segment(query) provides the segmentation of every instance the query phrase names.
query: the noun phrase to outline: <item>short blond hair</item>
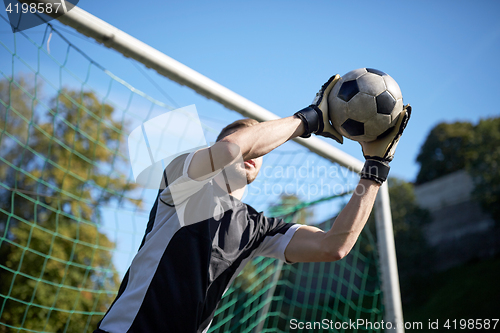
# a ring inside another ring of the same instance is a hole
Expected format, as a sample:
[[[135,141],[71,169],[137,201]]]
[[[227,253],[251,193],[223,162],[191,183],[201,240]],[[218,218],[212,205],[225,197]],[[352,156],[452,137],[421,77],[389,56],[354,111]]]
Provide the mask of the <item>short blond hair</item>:
[[[217,142],[221,140],[225,137],[229,135],[242,128],[254,126],[254,125],[259,123],[257,120],[249,118],[243,118],[245,119],[240,119],[231,123],[222,129],[216,140]]]

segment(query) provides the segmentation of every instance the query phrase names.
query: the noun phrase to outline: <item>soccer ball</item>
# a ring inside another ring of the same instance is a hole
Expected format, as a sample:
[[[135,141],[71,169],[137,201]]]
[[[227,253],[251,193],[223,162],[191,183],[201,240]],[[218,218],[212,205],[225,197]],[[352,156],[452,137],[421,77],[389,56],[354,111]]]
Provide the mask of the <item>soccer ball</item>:
[[[345,137],[360,142],[368,142],[384,136],[394,127],[403,109],[403,102],[401,90],[396,82],[392,77],[381,71],[369,68],[361,68],[349,72],[342,77],[334,87],[328,97],[329,116],[334,128]]]

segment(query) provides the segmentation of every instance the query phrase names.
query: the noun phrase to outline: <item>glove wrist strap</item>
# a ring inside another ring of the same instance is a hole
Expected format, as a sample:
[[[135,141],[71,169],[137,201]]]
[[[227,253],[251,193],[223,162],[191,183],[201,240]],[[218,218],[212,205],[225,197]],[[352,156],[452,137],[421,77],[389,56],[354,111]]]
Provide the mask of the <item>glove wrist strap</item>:
[[[381,161],[376,160],[372,159],[367,159],[360,173],[361,179],[369,179],[381,184],[387,179],[389,172],[390,168],[388,164]]]
[[[302,120],[305,129],[301,137],[306,138],[310,137],[312,133],[317,133],[323,131],[322,117],[321,113],[316,110],[317,107],[313,105],[305,108],[293,114],[297,117]]]

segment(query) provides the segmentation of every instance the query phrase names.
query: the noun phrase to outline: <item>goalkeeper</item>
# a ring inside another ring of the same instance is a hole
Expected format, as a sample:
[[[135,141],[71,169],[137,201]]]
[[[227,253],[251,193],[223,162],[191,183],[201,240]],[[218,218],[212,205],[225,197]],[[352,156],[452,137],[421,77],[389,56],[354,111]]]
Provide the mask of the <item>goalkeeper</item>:
[[[218,304],[229,285],[248,262],[257,256],[274,257],[289,263],[302,262],[324,262],[340,260],[350,252],[362,230],[372,209],[379,187],[386,179],[396,146],[411,114],[411,106],[405,106],[392,133],[375,141],[361,144],[366,161],[356,190],[327,233],[315,227],[286,223],[278,218],[268,218],[240,201],[246,185],[252,182],[257,176],[262,164],[262,157],[287,141],[300,136],[306,138],[314,134],[332,138],[341,143],[344,139],[328,122],[327,96],[340,77],[336,75],[323,85],[312,104],[287,118],[259,123],[250,119],[239,120],[223,128],[214,145],[176,158],[166,168],[158,196],[152,209],[142,244],[122,282],[117,297],[99,324],[95,332],[207,332]]]

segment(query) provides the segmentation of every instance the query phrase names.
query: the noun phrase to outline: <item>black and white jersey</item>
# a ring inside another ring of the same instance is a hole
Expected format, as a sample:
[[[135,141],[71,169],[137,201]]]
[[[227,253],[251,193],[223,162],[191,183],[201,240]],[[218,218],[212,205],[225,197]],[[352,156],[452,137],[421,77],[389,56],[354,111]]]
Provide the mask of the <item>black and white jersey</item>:
[[[187,170],[194,153],[178,156],[166,169],[167,187],[160,191],[152,209],[143,241],[123,280],[116,298],[95,332],[206,332],[213,318],[217,305],[230,284],[248,262],[258,255],[285,260],[284,251],[299,225],[286,223],[280,219],[267,217],[223,191],[213,180],[217,172],[200,181],[188,178]],[[174,196],[170,190],[177,184],[183,184]]]

